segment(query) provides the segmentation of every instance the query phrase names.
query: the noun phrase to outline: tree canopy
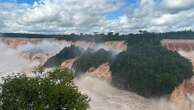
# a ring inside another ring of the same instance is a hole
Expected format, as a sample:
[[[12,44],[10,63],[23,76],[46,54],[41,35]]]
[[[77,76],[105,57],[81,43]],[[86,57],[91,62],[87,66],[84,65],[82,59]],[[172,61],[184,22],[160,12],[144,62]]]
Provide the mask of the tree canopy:
[[[88,101],[89,103],[89,99],[86,95],[82,95],[72,81],[73,79],[72,73],[68,70],[63,70],[57,69],[53,72],[49,72],[47,76],[32,77],[28,77],[24,75],[17,75],[13,77],[8,77],[4,79],[4,83],[1,85],[0,100],[1,101],[0,105],[0,109],[3,110],[86,110],[89,106]]]
[[[159,96],[168,94],[172,92],[176,86],[178,86],[185,79],[191,78],[193,74],[192,69],[192,65],[190,61],[184,58],[177,53],[176,52],[172,52],[160,46],[160,42],[158,42],[158,39],[148,39],[146,40],[144,39],[136,41],[137,42],[133,43],[132,42],[128,44],[128,50],[129,51],[120,53],[111,63],[112,79],[113,84],[121,88],[131,90],[139,94],[147,97],[154,96]]]

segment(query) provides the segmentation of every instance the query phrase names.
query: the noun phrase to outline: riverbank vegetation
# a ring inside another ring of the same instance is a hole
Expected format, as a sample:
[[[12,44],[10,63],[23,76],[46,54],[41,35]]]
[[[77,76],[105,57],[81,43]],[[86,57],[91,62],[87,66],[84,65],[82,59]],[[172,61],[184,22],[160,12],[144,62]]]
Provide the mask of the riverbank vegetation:
[[[4,78],[4,82],[1,86],[0,99],[0,109],[3,110],[85,110],[89,108],[89,98],[85,95],[81,94],[75,85],[74,86],[72,72],[68,70],[63,70],[57,69],[54,71],[49,73],[45,76],[41,74],[35,77],[28,77],[24,75],[17,75],[13,77],[8,77]]]

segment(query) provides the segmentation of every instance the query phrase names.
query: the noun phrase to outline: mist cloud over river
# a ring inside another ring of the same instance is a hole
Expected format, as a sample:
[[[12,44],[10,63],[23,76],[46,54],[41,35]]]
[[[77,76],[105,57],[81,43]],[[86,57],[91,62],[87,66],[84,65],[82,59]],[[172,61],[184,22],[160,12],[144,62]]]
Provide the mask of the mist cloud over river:
[[[86,94],[91,98],[90,105],[90,109],[93,110],[179,110],[178,108],[174,108],[176,107],[166,99],[168,98],[151,99],[147,99],[136,94],[128,91],[120,90],[114,87],[110,84],[110,82],[91,77],[87,75],[84,75],[79,78],[77,78],[74,80],[79,89],[82,93]],[[48,55],[48,57],[54,55],[64,48],[66,46],[70,46],[70,44],[66,43],[62,43],[58,41],[49,41],[45,40],[38,43],[32,44],[34,43],[29,43],[17,46],[17,48],[13,48],[1,42],[0,43],[0,76],[2,77],[7,75],[11,75],[12,73],[25,72],[30,72],[34,66],[36,66],[40,63],[44,63],[42,62],[35,62],[24,57],[22,55],[26,54],[29,55],[35,55],[39,54],[41,58],[41,55]]]
[[[20,72],[28,68],[29,68],[29,65],[31,63],[19,57],[18,56],[18,52],[15,50],[10,48],[4,44],[0,43],[0,69],[1,75],[2,75],[8,72]]]

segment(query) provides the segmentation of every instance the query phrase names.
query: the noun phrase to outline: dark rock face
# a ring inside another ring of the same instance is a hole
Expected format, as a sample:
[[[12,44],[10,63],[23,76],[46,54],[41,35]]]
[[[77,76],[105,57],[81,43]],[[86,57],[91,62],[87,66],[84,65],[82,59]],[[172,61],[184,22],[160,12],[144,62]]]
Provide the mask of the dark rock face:
[[[89,49],[81,55],[74,63],[72,67],[76,74],[83,73],[84,73],[92,67],[96,68],[101,65],[107,62],[110,62],[112,54],[113,53],[103,50],[105,49],[101,49],[97,51],[96,51]]]
[[[56,55],[48,59],[46,63],[45,62],[44,67],[49,67],[47,68],[52,67],[59,67],[65,60],[74,58],[80,56],[82,53],[82,49],[74,46],[69,46],[71,47],[66,47]]]

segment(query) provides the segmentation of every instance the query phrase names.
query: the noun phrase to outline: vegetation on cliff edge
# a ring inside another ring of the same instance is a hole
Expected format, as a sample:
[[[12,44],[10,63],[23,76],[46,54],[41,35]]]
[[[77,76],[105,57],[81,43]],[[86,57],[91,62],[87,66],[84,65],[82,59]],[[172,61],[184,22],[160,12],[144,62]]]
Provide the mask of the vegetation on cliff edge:
[[[112,62],[110,67],[112,72],[112,84],[120,88],[130,90],[135,92],[143,96],[149,97],[154,96],[160,96],[165,95],[171,93],[174,89],[176,87],[184,80],[192,77],[193,74],[192,69],[192,65],[190,61],[184,58],[177,53],[176,52],[172,52],[160,46],[160,43],[158,39],[139,39],[139,40],[135,42],[129,41],[128,47],[128,51],[120,53]]]
[[[48,59],[46,63],[43,65],[46,67],[57,67],[61,65],[65,60],[74,58],[81,55],[82,51],[82,49],[78,47],[71,45],[73,46],[67,47],[66,47],[62,50],[56,55]]]

